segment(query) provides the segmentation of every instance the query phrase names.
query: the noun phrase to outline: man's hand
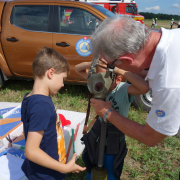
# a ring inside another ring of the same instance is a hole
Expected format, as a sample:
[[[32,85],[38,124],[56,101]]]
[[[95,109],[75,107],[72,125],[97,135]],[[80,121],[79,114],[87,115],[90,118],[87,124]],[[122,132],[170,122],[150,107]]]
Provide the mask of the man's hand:
[[[100,66],[102,68],[107,69],[107,61],[105,59],[101,58],[100,58],[98,62],[98,66]]]
[[[112,106],[110,101],[104,101],[96,99],[92,99],[94,98],[90,99],[90,104],[93,108],[94,106],[94,109],[97,115],[101,116],[102,118],[103,116],[106,112],[108,109],[112,109]]]

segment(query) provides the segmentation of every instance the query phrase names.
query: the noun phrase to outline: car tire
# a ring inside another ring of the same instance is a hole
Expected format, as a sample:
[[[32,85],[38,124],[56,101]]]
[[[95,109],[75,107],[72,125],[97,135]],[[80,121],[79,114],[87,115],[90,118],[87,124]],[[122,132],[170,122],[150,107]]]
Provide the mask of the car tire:
[[[5,84],[5,82],[3,74],[0,68],[0,89],[4,88]]]
[[[134,98],[132,105],[136,108],[139,109],[139,108],[143,110],[144,111],[149,112],[151,108],[152,94],[150,89],[146,94],[139,95],[135,95]]]

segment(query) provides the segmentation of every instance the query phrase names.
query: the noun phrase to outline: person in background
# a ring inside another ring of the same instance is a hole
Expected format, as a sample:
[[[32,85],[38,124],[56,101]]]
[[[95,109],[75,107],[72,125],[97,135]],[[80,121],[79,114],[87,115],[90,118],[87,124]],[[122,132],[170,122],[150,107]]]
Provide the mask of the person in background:
[[[58,52],[50,48],[44,47],[36,56],[33,61],[32,67],[33,69],[34,84],[31,92],[26,94],[22,102],[21,113],[21,120],[23,123],[24,134],[26,143],[25,150],[25,155],[26,157],[22,166],[22,170],[26,176],[30,180],[61,180],[65,179],[65,174],[69,172],[77,173],[86,169],[75,164],[77,154],[74,154],[71,160],[66,164],[66,152],[64,138],[61,123],[56,113],[55,107],[50,96],[48,95],[53,95],[57,94],[60,89],[64,86],[64,81],[69,73],[70,69],[69,65],[66,59]]]
[[[107,95],[106,100],[111,102],[112,108],[119,114],[127,118],[130,106],[133,100],[134,95],[143,94],[149,91],[149,87],[148,83],[144,81],[144,79],[137,75],[118,68],[116,67],[114,71],[116,76],[111,75],[113,82]],[[122,172],[124,161],[127,151],[124,133],[119,130],[111,123],[107,123],[107,134],[105,152],[104,162],[104,166],[108,171],[108,180],[116,180],[120,178]],[[86,180],[91,180],[91,169],[97,165],[98,158],[95,152],[99,152],[99,150],[95,144],[97,144],[97,138],[99,138],[100,140],[101,123],[103,120],[100,116],[98,118],[90,131],[85,135],[82,138],[85,144],[85,148],[83,152],[83,159],[87,169],[87,176]],[[84,62],[75,66],[76,72],[85,78],[88,76],[87,72],[90,67],[92,62]],[[96,68],[96,72],[98,73],[102,72],[106,72],[107,64],[101,59],[98,64]],[[123,77],[127,79],[131,84],[122,81]],[[96,138],[93,137],[96,136]]]
[[[155,29],[155,19],[153,17],[152,22],[151,28],[153,28],[154,27]]]
[[[155,20],[155,29],[157,26],[157,18],[153,19]]]
[[[180,19],[178,22],[178,28],[180,28]]]
[[[174,20],[173,18],[170,22],[170,29],[172,29],[173,28]]]
[[[131,137],[150,147],[154,146],[168,136],[180,135],[180,83],[179,79],[180,75],[180,70],[179,52],[180,46],[179,42],[180,36],[180,29],[174,29],[170,31],[161,27],[158,32],[151,31],[151,29],[142,24],[137,22],[131,18],[123,17],[113,17],[111,18],[106,18],[94,32],[91,37],[91,42],[92,52],[95,58],[103,57],[109,65],[114,61],[114,65],[119,68],[128,71],[139,74],[145,69],[149,69],[146,78],[152,91],[152,107],[147,117],[145,125],[140,124],[121,115],[114,111],[110,102],[106,101],[106,102],[92,98],[90,105],[94,107],[96,114],[103,117],[108,111],[107,119],[126,135]],[[109,109],[113,110],[109,112]]]
[[[116,6],[113,6],[112,8],[112,12],[115,14],[117,14],[116,10]]]

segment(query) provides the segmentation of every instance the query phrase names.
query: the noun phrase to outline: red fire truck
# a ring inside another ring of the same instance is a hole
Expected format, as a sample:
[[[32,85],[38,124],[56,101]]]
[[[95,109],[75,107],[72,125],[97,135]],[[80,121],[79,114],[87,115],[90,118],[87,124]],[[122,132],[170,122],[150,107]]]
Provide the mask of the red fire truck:
[[[109,10],[120,15],[121,16],[127,16],[131,17],[137,21],[141,21],[139,22],[144,23],[144,16],[138,14],[138,10],[136,2],[133,0],[126,0],[110,1],[104,1],[98,0],[100,1],[96,0],[97,1],[91,0],[86,0],[85,1],[93,3],[100,5]],[[84,0],[80,0],[80,1],[84,1]]]

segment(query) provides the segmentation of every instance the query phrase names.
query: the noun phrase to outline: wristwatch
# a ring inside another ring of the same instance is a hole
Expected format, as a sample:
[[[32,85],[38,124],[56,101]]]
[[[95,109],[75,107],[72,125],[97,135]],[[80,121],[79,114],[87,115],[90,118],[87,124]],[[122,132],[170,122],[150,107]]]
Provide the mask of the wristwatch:
[[[108,121],[107,116],[108,118],[108,114],[114,109],[108,109],[104,115],[103,114],[103,119],[106,123]]]

